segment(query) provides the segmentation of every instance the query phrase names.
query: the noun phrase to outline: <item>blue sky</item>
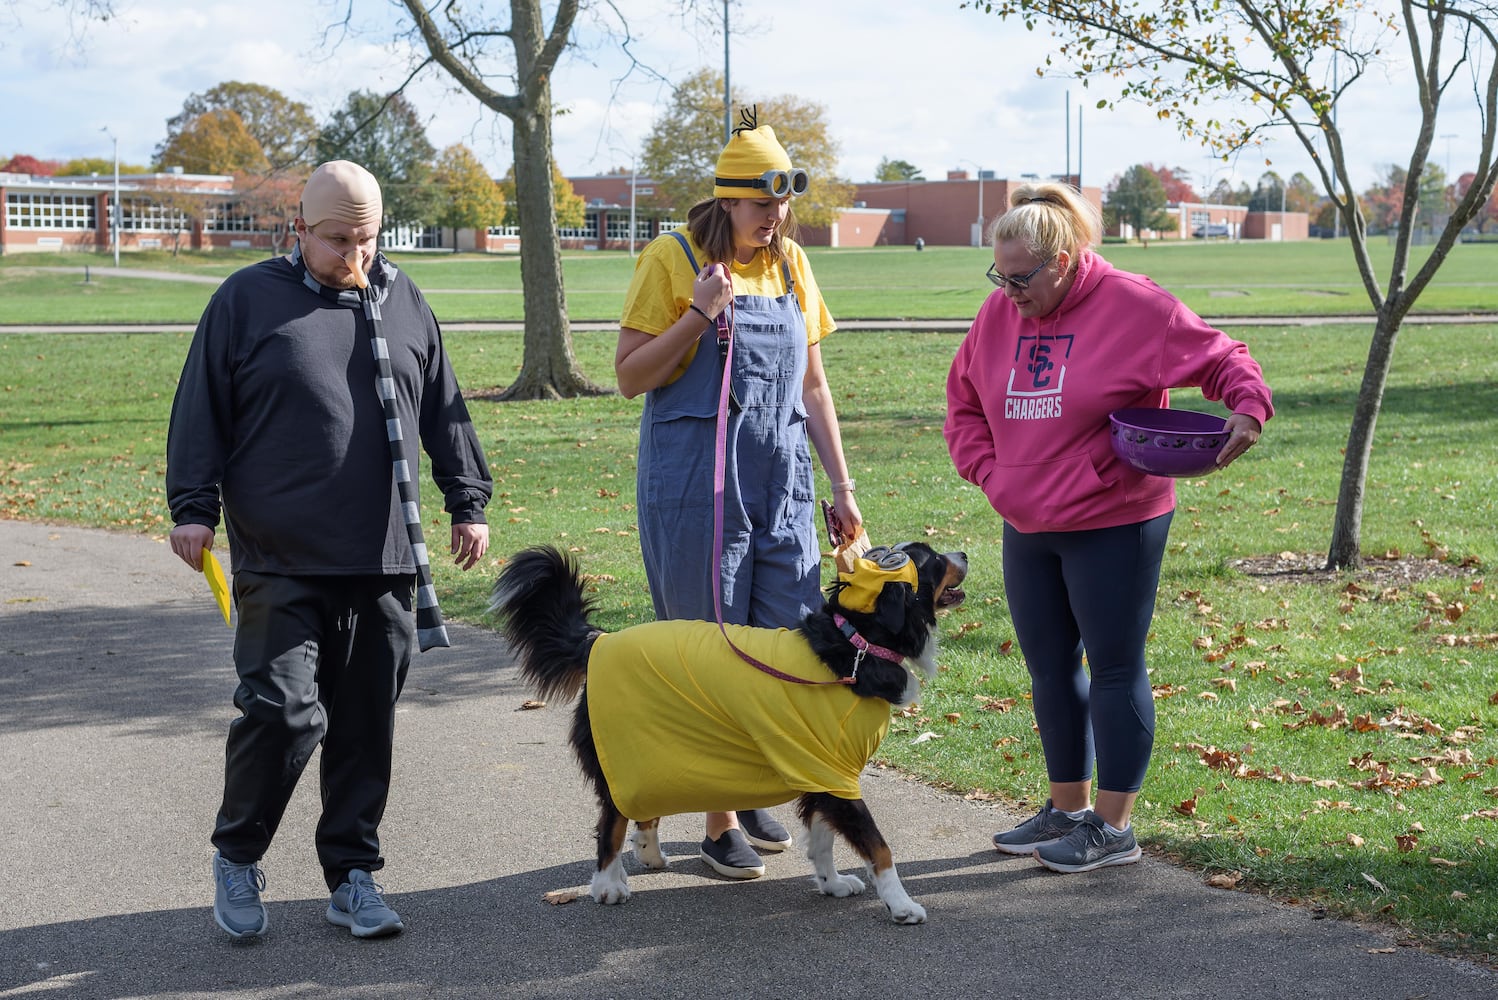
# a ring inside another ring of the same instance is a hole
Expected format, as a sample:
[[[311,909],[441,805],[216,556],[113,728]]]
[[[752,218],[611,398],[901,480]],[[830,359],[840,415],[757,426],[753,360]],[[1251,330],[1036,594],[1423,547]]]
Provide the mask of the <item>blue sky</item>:
[[[1093,106],[1110,86],[1036,76],[1050,39],[960,7],[957,0],[872,0],[765,5],[730,3],[730,72],[735,88],[755,97],[790,94],[822,104],[841,152],[840,170],[849,180],[869,180],[882,156],[908,160],[936,179],[950,169],[993,170],[998,178],[1063,172],[1069,164],[1089,185],[1100,185],[1140,161],[1183,168],[1198,187],[1226,176],[1251,183],[1267,168],[1290,174],[1309,166],[1297,143],[1288,138],[1223,165],[1137,104],[1103,112]],[[387,0],[353,0],[360,31],[350,34],[337,27],[347,0],[202,0],[116,0],[120,16],[103,25],[73,22],[49,0],[7,0],[0,13],[0,154],[24,153],[48,159],[111,155],[111,132],[125,162],[145,164],[186,97],[230,79],[267,84],[308,105],[321,121],[354,89],[390,90],[407,75],[409,49],[391,39],[397,5]],[[577,176],[629,164],[674,82],[703,67],[723,67],[722,3],[683,15],[684,0],[618,0],[612,5],[628,18],[639,68],[632,70],[600,14],[583,15],[572,51],[554,76],[556,154],[563,171]],[[1376,67],[1339,109],[1339,121],[1350,141],[1354,183],[1367,186],[1386,164],[1407,162],[1417,123],[1412,89],[1394,68]],[[510,165],[509,123],[453,88],[433,69],[407,91],[437,147],[463,141],[498,175]],[[1475,158],[1477,125],[1454,118],[1441,124],[1432,159],[1458,173]]]

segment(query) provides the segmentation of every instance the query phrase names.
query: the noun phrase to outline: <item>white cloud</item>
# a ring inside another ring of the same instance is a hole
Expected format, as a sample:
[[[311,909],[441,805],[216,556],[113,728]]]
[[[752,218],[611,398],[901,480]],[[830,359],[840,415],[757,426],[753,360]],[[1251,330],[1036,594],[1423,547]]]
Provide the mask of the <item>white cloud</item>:
[[[1101,185],[1136,162],[1183,167],[1195,183],[1230,174],[1252,184],[1271,158],[1280,171],[1310,170],[1306,154],[1289,137],[1224,167],[1138,104],[1099,111],[1095,101],[1114,92],[1109,85],[1036,77],[1050,39],[950,3],[868,0],[856,4],[731,5],[733,88],[753,97],[793,94],[823,104],[841,151],[841,173],[865,181],[883,156],[911,161],[933,179],[978,164],[1002,177],[1058,173],[1080,166],[1086,183]],[[266,83],[327,118],[353,89],[389,90],[405,79],[412,56],[408,41],[396,40],[395,7],[355,5],[357,13],[386,19],[343,28],[343,4],[329,0],[261,0],[187,5],[165,0],[120,0],[121,17],[84,29],[44,0],[12,0],[0,26],[0,157],[20,152],[51,159],[110,155],[106,127],[119,137],[122,160],[145,164],[186,97],[230,79]],[[617,0],[580,18],[575,44],[554,76],[554,144],[563,172],[592,173],[629,163],[669,93],[667,82],[722,63],[721,6],[713,2],[685,15],[680,0]],[[1339,120],[1350,139],[1354,182],[1367,185],[1382,165],[1407,161],[1417,119],[1413,91],[1396,73],[1376,66],[1339,106]],[[509,168],[509,123],[430,70],[408,92],[437,147],[464,141],[497,176]],[[1475,155],[1477,126],[1471,115],[1442,121],[1432,158],[1459,171]],[[615,9],[629,20],[634,68],[616,44]],[[514,84],[496,78],[495,89],[509,91]]]

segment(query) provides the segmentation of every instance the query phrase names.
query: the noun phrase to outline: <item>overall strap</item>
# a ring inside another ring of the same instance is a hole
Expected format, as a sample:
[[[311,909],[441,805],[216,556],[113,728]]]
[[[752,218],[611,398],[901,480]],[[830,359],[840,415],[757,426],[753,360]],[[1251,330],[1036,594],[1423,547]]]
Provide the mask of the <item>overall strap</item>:
[[[729,363],[730,354],[729,341],[731,337],[731,316],[732,304],[717,320],[717,338],[720,366],[720,379],[726,383],[729,382],[726,373],[730,370]],[[694,275],[701,270],[686,238],[677,230],[671,230],[668,235],[674,237],[689,261]],[[740,412],[741,406],[730,385],[729,391],[729,403],[734,413]]]
[[[693,273],[696,274],[701,270],[686,238],[677,230],[672,230],[668,234],[676,239],[691,265]]]

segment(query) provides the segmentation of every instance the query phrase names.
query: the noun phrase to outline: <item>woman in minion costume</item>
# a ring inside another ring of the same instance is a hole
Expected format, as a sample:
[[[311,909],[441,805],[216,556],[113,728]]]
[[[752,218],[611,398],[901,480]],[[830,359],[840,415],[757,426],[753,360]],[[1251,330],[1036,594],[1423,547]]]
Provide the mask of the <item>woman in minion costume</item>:
[[[822,602],[814,480],[808,438],[830,482],[835,521],[848,538],[862,525],[819,345],[835,328],[802,248],[795,243],[791,199],[809,184],[807,172],[794,167],[770,126],[759,126],[753,109],[747,111],[717,160],[712,198],[693,206],[683,229],[661,235],[641,251],[626,299],[615,361],[620,391],[630,399],[644,392],[637,474],[637,514],[643,560],[657,619],[715,620],[712,572],[719,572],[724,623],[790,628]],[[727,877],[754,878],[765,870],[755,846],[780,851],[791,844],[788,831],[765,810],[708,814],[700,856]],[[727,344],[720,345],[720,326],[732,339],[721,537],[715,537],[715,468],[717,420]],[[735,658],[725,669],[753,669]]]

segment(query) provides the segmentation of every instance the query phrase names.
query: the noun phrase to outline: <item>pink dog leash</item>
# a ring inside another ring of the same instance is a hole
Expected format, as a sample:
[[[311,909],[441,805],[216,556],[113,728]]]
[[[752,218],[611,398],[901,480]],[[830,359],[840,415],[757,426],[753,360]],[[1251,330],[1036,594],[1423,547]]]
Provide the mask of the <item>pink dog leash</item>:
[[[714,529],[712,585],[716,622],[726,643],[740,658],[768,675],[787,682],[811,685],[851,685],[856,683],[858,667],[866,653],[903,664],[903,657],[881,646],[870,644],[839,614],[834,619],[857,650],[852,676],[826,681],[814,681],[788,674],[766,664],[736,646],[728,636],[721,612],[721,575],[723,512],[726,472],[726,436],[732,369],[733,346],[731,310],[732,302],[716,319],[719,346],[725,362],[721,382],[715,444],[714,497]]]

